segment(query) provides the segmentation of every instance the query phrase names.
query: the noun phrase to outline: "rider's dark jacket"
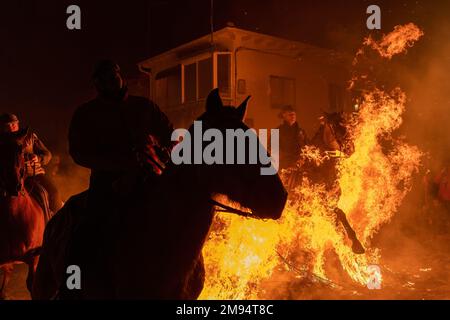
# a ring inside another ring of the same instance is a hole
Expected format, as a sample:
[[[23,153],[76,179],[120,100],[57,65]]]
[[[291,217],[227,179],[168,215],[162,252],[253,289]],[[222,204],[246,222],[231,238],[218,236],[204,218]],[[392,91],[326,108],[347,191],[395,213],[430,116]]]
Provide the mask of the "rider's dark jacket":
[[[23,143],[23,150],[26,157],[34,155],[38,156],[39,162],[38,167],[45,166],[49,163],[52,158],[52,154],[49,150],[34,132],[29,132],[25,137]],[[2,133],[0,136],[0,140],[4,139],[12,133]]]
[[[40,164],[44,166],[48,164],[52,158],[52,155],[48,148],[44,144],[38,137],[34,132],[29,132],[25,137],[23,142],[23,146],[25,155],[37,155],[39,159]],[[0,140],[6,139],[8,135],[10,135],[13,133],[2,133],[0,136]]]
[[[76,163],[91,170],[91,188],[97,184],[104,185],[112,182],[123,174],[138,167],[138,162],[134,150],[146,135],[150,134],[158,138],[162,147],[169,147],[171,143],[171,136],[173,128],[169,120],[156,104],[146,98],[128,95],[126,91],[118,98],[108,98],[100,96],[81,106],[74,112],[69,131],[69,150],[71,155]]]
[[[40,164],[45,166],[49,163],[52,157],[52,153],[48,150],[44,144],[38,137],[35,133],[29,133],[26,137],[24,141],[24,150],[26,154],[34,154],[38,156],[40,161]]]
[[[300,127],[296,121],[292,126],[285,122],[278,127],[279,131],[279,153],[280,167],[281,169],[290,167],[294,165],[299,160],[301,149],[308,143],[307,138],[308,140],[305,130]]]

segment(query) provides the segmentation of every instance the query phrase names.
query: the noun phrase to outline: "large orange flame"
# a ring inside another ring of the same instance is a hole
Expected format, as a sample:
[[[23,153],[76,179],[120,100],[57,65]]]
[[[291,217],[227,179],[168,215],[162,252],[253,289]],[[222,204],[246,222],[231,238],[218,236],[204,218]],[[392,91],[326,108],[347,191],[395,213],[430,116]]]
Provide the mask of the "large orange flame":
[[[368,265],[379,263],[381,251],[371,246],[371,239],[381,226],[389,222],[398,209],[411,186],[411,177],[418,168],[422,154],[418,148],[408,145],[404,140],[392,138],[392,134],[402,124],[402,115],[405,110],[406,96],[399,88],[389,93],[376,89],[364,95],[358,114],[354,115],[347,127],[355,150],[349,157],[342,158],[337,165],[340,193],[329,191],[324,185],[311,183],[306,177],[293,191],[281,219],[277,221],[259,221],[228,214],[216,215],[209,238],[203,250],[206,270],[206,283],[199,299],[239,299],[274,298],[266,293],[271,289],[267,284],[277,273],[284,272],[292,275],[285,278],[311,277],[327,283],[327,252],[332,251],[337,255],[342,268],[354,283],[365,286],[369,280]],[[369,38],[366,43],[377,49],[381,56],[388,58],[405,50],[411,43],[410,39],[418,39],[422,33],[416,26],[407,25],[398,27],[377,45]],[[342,209],[367,250],[363,255],[354,255],[342,230],[331,213],[336,206]],[[319,164],[323,160],[319,152],[313,148],[303,149],[303,154]],[[384,146],[387,141],[390,147],[388,152]]]
[[[365,41],[364,44],[379,52],[378,53],[384,58],[391,59],[395,55],[406,52],[407,48],[412,47],[414,43],[418,40],[424,35],[423,31],[414,24],[412,23],[408,23],[410,24],[395,26],[394,31],[386,35],[379,41],[374,40],[370,35]]]

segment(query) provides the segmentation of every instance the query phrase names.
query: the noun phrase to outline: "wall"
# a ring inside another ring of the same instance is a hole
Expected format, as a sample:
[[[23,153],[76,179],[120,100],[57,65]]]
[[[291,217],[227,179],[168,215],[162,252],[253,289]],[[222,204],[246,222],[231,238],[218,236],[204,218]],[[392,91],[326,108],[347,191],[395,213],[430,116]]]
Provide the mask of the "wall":
[[[299,123],[307,132],[309,136],[313,135],[318,126],[317,118],[325,111],[329,111],[328,84],[332,82],[345,85],[345,71],[339,68],[306,60],[299,61],[292,58],[251,50],[241,49],[236,53],[237,73],[237,79],[246,79],[246,94],[236,94],[237,104],[248,95],[252,95],[249,105],[247,117],[253,119],[256,128],[273,128],[278,126],[281,121],[278,117],[279,110],[271,108],[270,89],[270,75],[295,79],[296,85],[296,107]]]
[[[324,58],[318,57],[300,60],[274,54],[242,48],[236,52],[235,60],[232,64],[232,76],[235,76],[234,64],[237,68],[237,76],[232,85],[236,85],[238,79],[246,79],[246,92],[242,94],[236,94],[236,106],[249,95],[253,96],[249,103],[247,118],[252,120],[252,125],[256,128],[276,128],[282,121],[278,118],[279,110],[271,107],[270,86],[270,75],[295,79],[296,85],[296,108],[300,125],[307,131],[308,136],[312,137],[318,128],[318,117],[325,111],[329,111],[329,83],[336,83],[345,87],[349,72],[339,65],[333,66],[324,62]],[[204,101],[187,105],[171,110],[164,110],[176,127],[187,127],[203,110]]]

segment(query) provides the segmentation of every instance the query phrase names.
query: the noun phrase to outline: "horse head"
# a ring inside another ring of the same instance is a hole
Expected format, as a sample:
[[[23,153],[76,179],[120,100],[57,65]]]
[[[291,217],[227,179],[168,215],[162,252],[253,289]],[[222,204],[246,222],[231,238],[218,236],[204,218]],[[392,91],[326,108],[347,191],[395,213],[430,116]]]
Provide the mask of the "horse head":
[[[337,137],[339,139],[343,138],[346,134],[347,130],[346,125],[346,118],[344,113],[342,112],[325,113],[327,112],[324,113],[325,124],[331,126]]]
[[[214,89],[206,99],[206,110],[199,118],[202,122],[203,131],[211,129],[221,133],[222,138],[221,149],[223,162],[202,165],[198,166],[202,182],[213,195],[223,195],[233,202],[237,203],[241,206],[251,210],[252,217],[278,219],[283,211],[287,197],[287,193],[278,175],[261,175],[261,169],[272,164],[263,164],[258,155],[262,153],[267,154],[266,150],[260,142],[257,134],[253,131],[243,122],[247,111],[248,97],[237,107],[223,105],[218,89]],[[242,142],[235,138],[231,139],[228,133],[231,131],[244,133],[248,135]],[[239,143],[245,144],[245,163],[237,159],[243,156],[237,154],[243,150]],[[195,130],[191,127],[189,131],[193,140],[195,141]],[[249,161],[251,149],[258,154],[253,154],[254,161]],[[252,148],[251,143],[256,144],[258,149]],[[202,151],[209,146],[203,146]],[[235,161],[227,161],[231,158]]]
[[[0,190],[3,194],[3,195],[18,196],[21,191],[23,191],[24,186],[25,166],[25,161],[23,144],[28,132],[28,128],[26,128],[14,133],[4,133],[0,139]]]

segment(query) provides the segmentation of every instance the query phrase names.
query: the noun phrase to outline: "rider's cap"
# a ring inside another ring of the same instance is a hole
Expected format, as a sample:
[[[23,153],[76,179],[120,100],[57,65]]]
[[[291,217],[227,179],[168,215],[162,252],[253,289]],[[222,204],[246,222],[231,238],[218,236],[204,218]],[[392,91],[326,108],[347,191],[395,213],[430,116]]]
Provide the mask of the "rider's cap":
[[[5,125],[9,123],[16,122],[18,122],[19,121],[17,116],[15,114],[9,113],[4,113],[0,115],[0,125]]]

